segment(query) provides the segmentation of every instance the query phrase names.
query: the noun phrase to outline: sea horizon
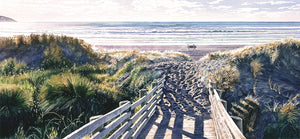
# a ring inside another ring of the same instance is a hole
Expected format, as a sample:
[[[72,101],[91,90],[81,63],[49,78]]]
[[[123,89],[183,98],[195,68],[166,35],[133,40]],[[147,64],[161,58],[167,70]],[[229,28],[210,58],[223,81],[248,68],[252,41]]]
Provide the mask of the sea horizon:
[[[191,21],[187,22],[171,21],[160,22],[146,21],[145,22],[139,21],[120,22],[116,21],[104,21],[102,22],[25,22],[1,23],[0,32],[0,37],[7,37],[15,35],[29,35],[32,33],[40,34],[45,33],[50,34],[61,35],[61,34],[79,38],[95,46],[104,45],[110,45],[114,46],[119,45],[129,46],[144,45],[158,45],[162,46],[167,45],[186,45],[190,44],[201,45],[255,45],[277,40],[279,41],[287,38],[296,39],[300,39],[300,22],[294,21],[285,22],[263,21]]]

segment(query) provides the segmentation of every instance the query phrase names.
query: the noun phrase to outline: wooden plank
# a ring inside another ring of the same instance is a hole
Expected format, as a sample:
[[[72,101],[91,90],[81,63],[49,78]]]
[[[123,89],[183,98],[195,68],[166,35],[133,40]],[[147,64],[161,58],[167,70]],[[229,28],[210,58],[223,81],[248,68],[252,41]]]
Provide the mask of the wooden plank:
[[[152,103],[154,104],[147,110],[147,114],[149,114],[147,116],[143,121],[139,127],[138,129],[137,127],[137,129],[132,136],[133,139],[136,139],[140,133],[147,123],[153,114],[154,114],[156,106],[156,103]]]
[[[130,131],[126,131],[122,136],[121,139],[128,139],[130,136]]]
[[[93,134],[92,138],[97,138],[95,139],[102,138],[103,138],[114,129],[121,123],[125,120],[131,116],[131,112],[126,112],[106,126],[94,135]]]
[[[134,121],[148,108],[146,107],[150,107],[149,106],[158,96],[159,95],[163,94],[161,92],[163,91],[161,90],[147,102],[146,105],[143,106],[139,111],[134,114],[134,116],[132,116],[131,120]]]
[[[159,80],[158,83],[159,84],[163,83],[165,80],[164,78],[163,78]]]
[[[227,136],[231,136],[231,138],[240,138],[245,139],[244,135],[242,133],[236,125],[232,119],[229,115],[221,102],[221,100],[216,90],[214,89],[213,88],[214,94],[212,98],[212,106],[214,106],[214,112],[216,117],[214,118],[218,118],[219,122],[220,125],[216,125],[221,127],[216,127],[220,129],[223,135],[222,136],[222,137]],[[225,131],[225,134],[223,134],[224,133]]]
[[[105,123],[117,116],[124,112],[126,110],[130,108],[130,103],[128,100],[128,102],[112,111],[104,115],[100,118],[92,121],[86,124],[80,128],[76,130],[64,138],[65,139],[83,138],[84,137],[92,132]]]
[[[146,118],[149,112],[152,108],[156,106],[156,101],[152,103],[153,104],[150,103],[148,104],[152,104],[150,106],[136,121],[131,127],[130,131],[128,132],[131,134],[134,132],[143,120],[144,119]]]
[[[142,104],[142,103],[146,101],[147,97],[148,96],[144,96],[138,100],[131,105],[131,110],[133,110],[138,106]]]
[[[131,129],[129,131],[130,134],[134,133],[133,132],[143,120],[147,115],[147,114],[146,110],[135,122],[131,127]]]
[[[149,105],[149,104],[145,105],[139,110],[139,111],[134,114],[135,115],[131,117],[130,120],[134,121],[146,110]]]
[[[137,132],[134,132],[133,136],[132,134],[132,139],[136,139],[138,135],[141,131],[141,130],[143,127],[139,128],[135,131]],[[144,125],[146,123],[147,119],[144,119],[141,125]]]
[[[137,101],[132,104],[131,108],[132,110],[136,108],[136,107],[140,105],[144,102],[148,100],[147,99],[155,93],[159,88],[159,86],[154,87],[148,94],[147,94],[141,98]]]
[[[154,102],[151,106],[155,105],[156,107],[156,104],[160,101],[159,99],[163,96],[161,96],[162,94],[162,90],[160,89],[157,94],[150,99],[147,103],[146,105],[141,108],[141,110],[140,110],[133,116],[132,117],[131,119],[130,117],[130,121],[134,121],[138,118],[139,118],[135,123],[135,125],[132,125],[129,131],[127,131],[122,135],[121,139],[125,139],[129,138],[138,125],[137,123],[141,123],[139,121],[140,118],[142,121],[142,116],[143,118],[145,114],[146,116],[146,113],[141,116],[140,116],[145,110],[145,108],[146,110],[148,106],[147,104],[151,104],[153,102],[151,101],[158,100]],[[158,97],[159,95],[160,97]]]
[[[131,122],[130,120],[126,122],[117,130],[108,138],[111,139],[115,139],[122,135],[122,133],[126,131],[131,125],[132,124],[132,120]]]

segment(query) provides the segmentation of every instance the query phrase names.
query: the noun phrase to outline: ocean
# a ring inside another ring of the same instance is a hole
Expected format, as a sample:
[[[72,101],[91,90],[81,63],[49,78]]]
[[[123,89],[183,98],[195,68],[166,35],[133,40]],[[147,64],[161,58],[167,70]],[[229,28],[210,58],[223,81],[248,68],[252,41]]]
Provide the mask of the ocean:
[[[11,36],[21,34],[28,35],[32,33],[44,33],[60,35],[61,34],[80,38],[93,45],[153,45],[185,45],[189,44],[202,45],[253,45],[270,42],[276,40],[281,40],[288,38],[300,39],[300,22],[39,22],[35,23],[27,22],[5,23],[3,21],[0,25],[0,36]]]

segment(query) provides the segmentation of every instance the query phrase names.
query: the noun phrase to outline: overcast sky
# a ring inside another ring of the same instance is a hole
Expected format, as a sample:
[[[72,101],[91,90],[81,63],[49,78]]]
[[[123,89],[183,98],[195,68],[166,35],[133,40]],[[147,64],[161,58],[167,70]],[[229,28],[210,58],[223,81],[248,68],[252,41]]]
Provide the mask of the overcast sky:
[[[18,21],[100,21],[300,21],[300,0],[0,0],[0,15],[8,16]]]

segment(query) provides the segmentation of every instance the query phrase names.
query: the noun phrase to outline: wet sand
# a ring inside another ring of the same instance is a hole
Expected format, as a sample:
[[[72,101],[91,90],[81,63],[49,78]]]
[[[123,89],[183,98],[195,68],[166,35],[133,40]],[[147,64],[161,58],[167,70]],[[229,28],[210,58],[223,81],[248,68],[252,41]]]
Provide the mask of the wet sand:
[[[130,50],[149,51],[162,51],[160,52],[167,51],[176,51],[184,53],[189,55],[192,59],[193,60],[198,60],[202,57],[211,52],[222,51],[230,50],[243,47],[247,45],[197,45],[197,48],[195,49],[188,49],[186,45],[141,45],[129,46],[123,45],[125,46],[119,45],[99,45],[94,47],[97,47],[95,48],[110,50],[116,49],[121,50]]]

